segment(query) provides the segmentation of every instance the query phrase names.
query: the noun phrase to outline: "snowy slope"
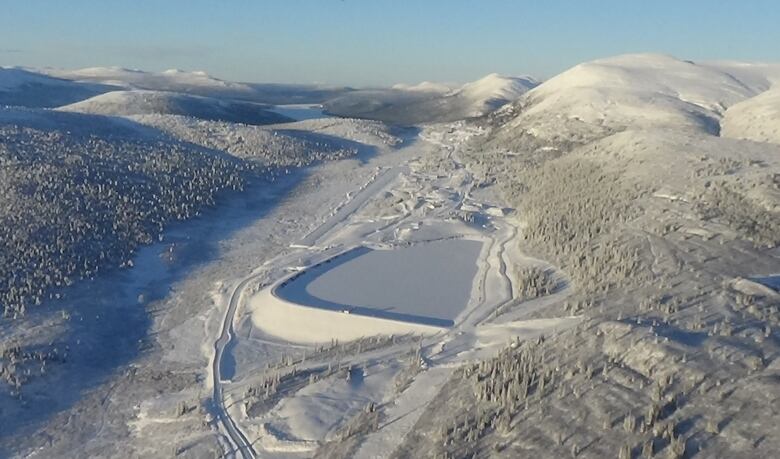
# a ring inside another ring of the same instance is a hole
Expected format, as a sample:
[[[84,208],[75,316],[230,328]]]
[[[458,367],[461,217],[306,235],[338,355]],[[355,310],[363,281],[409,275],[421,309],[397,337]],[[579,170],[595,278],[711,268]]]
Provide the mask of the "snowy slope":
[[[749,87],[763,91],[780,82],[780,63],[743,62],[739,61],[713,61],[697,63],[698,65],[716,70],[730,75]]]
[[[250,159],[266,166],[304,166],[316,161],[338,159],[353,156],[368,147],[359,143],[333,136],[286,127],[286,124],[271,127],[240,124],[173,115],[152,114],[131,116],[132,120],[167,134],[186,143],[200,145],[209,149],[218,150],[243,159]]]
[[[464,146],[454,146],[452,157],[462,159],[477,181],[501,192],[506,206],[517,209],[522,230],[516,244],[520,249],[560,267],[571,280],[572,291],[565,303],[538,311],[541,318],[569,312],[571,303],[586,301],[580,327],[553,334],[519,352],[510,345],[504,354],[454,374],[396,448],[392,457],[745,457],[774,456],[777,449],[777,360],[764,364],[763,356],[778,356],[776,293],[757,284],[775,285],[780,266],[776,253],[780,242],[780,163],[779,145],[763,142],[777,136],[778,87],[773,65],[699,64],[657,55],[627,55],[581,64],[548,81],[485,120],[448,126],[442,144],[474,135]],[[531,371],[553,375],[540,392],[528,398],[523,384],[520,397],[510,388]],[[667,412],[656,420],[657,406],[669,407]],[[524,365],[537,357],[541,364]],[[752,369],[743,362],[756,359]],[[661,441],[660,430],[670,431]]]
[[[726,111],[721,124],[722,128],[721,135],[731,137],[766,142],[780,143],[780,87],[776,87],[731,107]]]
[[[469,116],[480,116],[518,98],[532,88],[538,85],[535,79],[528,77],[509,77],[493,73],[473,82],[467,83],[450,95],[471,102],[474,111]]]
[[[535,137],[554,141],[564,139],[570,142],[583,142],[598,136],[629,128],[687,128],[716,135],[720,134],[720,120],[729,107],[757,95],[771,87],[773,80],[756,68],[741,72],[730,72],[736,65],[698,64],[664,55],[648,54],[638,54],[613,57],[580,64],[545,82],[525,95],[513,106],[504,108],[496,115],[501,124],[506,123],[505,135],[515,136],[525,133]]]
[[[0,70],[0,90],[5,91],[13,90],[25,85],[32,84],[58,84],[63,85],[68,83],[66,81],[58,80],[23,70],[19,68],[3,67]]]
[[[136,248],[156,240],[168,223],[197,216],[205,206],[213,205],[219,193],[241,188],[254,174],[245,162],[227,155],[153,135],[143,135],[144,129],[122,119],[43,110],[4,108],[0,110],[0,163],[4,165],[0,173],[0,249],[4,263],[0,264],[0,302],[6,314],[16,314],[42,301],[51,289],[109,268],[125,265]]]
[[[450,85],[438,84],[426,82],[413,86],[397,85],[390,89],[379,89],[355,91],[324,103],[327,112],[341,116],[375,119],[398,124],[408,124],[451,121],[482,116],[519,97],[537,84],[535,80],[527,77],[508,77],[492,74],[481,79],[453,89]]]
[[[216,120],[259,125],[291,121],[289,118],[267,110],[268,106],[249,102],[226,100],[190,95],[172,92],[140,90],[110,92],[79,102],[58,108],[64,111],[120,116],[159,114],[180,115],[209,120]]]
[[[115,89],[106,85],[90,83],[80,83],[52,77],[17,67],[0,67],[0,105],[12,105],[30,107],[53,107],[77,101]]]

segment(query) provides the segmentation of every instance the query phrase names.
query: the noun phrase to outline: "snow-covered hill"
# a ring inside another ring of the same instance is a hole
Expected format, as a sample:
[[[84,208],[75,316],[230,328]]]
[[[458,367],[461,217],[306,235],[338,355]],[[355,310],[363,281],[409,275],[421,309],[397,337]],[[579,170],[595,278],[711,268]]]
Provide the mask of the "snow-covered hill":
[[[261,125],[291,121],[288,117],[267,110],[269,106],[249,102],[226,100],[162,91],[136,90],[128,90],[105,93],[83,101],[61,107],[58,110],[95,114],[119,116],[158,114],[180,115],[207,120],[215,120],[246,124]]]
[[[53,107],[74,102],[115,89],[109,85],[92,83],[80,83],[53,77],[16,67],[0,67],[0,105],[35,107]]]
[[[78,81],[93,81],[131,88],[152,89],[171,91],[176,91],[197,88],[216,90],[229,90],[250,93],[251,89],[248,85],[226,81],[213,77],[205,72],[197,71],[189,72],[177,69],[172,69],[157,73],[119,67],[91,67],[82,69],[72,70],[46,69],[42,71],[52,76],[64,79]]]
[[[724,136],[766,142],[780,143],[780,87],[776,87],[732,106],[725,113],[721,123],[722,129],[720,135]]]
[[[81,278],[94,276],[99,271],[126,265],[136,247],[157,240],[168,223],[197,216],[206,206],[214,204],[216,196],[225,191],[243,188],[253,173],[251,166],[238,159],[186,143],[167,140],[158,135],[144,135],[144,128],[133,128],[133,123],[112,118],[46,110],[0,109],[0,181],[0,260],[0,303],[6,315],[21,314],[29,306],[39,304],[50,295],[53,288],[69,285]]]
[[[255,126],[216,121],[212,121],[180,116],[155,114],[132,116],[132,120],[165,133],[181,141],[228,153],[233,156],[249,160],[264,166],[282,167],[305,166],[317,161],[340,159],[356,155],[369,146],[347,139],[346,135],[337,136],[328,134],[329,128],[309,129],[301,128],[314,125],[318,120],[269,126]],[[371,122],[360,120],[337,120],[328,122],[328,126],[342,127],[337,133],[349,132],[351,136],[362,131],[375,132],[374,141],[383,133],[390,140],[398,140],[381,129],[371,129]],[[364,135],[362,141],[371,137]]]
[[[635,54],[598,60],[578,65],[545,82],[529,92],[513,105],[505,107],[496,114],[496,118],[503,127],[498,135],[513,137],[524,135],[555,142],[584,142],[611,132],[641,128],[692,129],[716,135],[720,134],[720,122],[729,107],[754,97],[771,87],[775,80],[773,67],[739,67],[735,64],[700,64],[663,55],[649,54]]]
[[[425,82],[415,86],[397,85],[389,89],[358,90],[328,101],[324,104],[326,109],[330,113],[342,116],[373,119],[398,124],[410,124],[434,122],[445,122],[482,116],[517,98],[539,83],[528,77],[509,77],[492,74],[479,80],[454,88],[448,85]]]
[[[537,81],[530,77],[509,77],[493,73],[473,82],[467,83],[449,95],[472,103],[473,111],[467,116],[474,117],[483,115],[509,102],[516,100],[532,88],[538,85]]]
[[[95,67],[77,70],[44,69],[40,71],[57,78],[82,82],[94,82],[126,88],[176,92],[211,97],[229,98],[264,103],[275,104],[319,103],[348,91],[348,88],[319,85],[241,83],[228,81],[216,78],[202,71],[185,71],[173,69],[157,73],[118,67]]]
[[[763,64],[697,63],[660,55],[624,55],[581,64],[555,77],[486,118],[450,127],[440,135],[442,143],[469,141],[451,148],[486,190],[497,189],[522,222],[518,249],[559,267],[571,279],[572,293],[564,302],[534,311],[530,302],[520,302],[516,317],[579,317],[580,325],[536,342],[510,346],[497,357],[463,369],[446,383],[393,455],[397,456],[556,457],[771,457],[778,448],[777,372],[779,305],[776,291],[780,240],[780,148],[766,141],[778,138],[777,66]],[[532,396],[524,377],[538,382]]]
[[[459,86],[458,84],[424,81],[417,84],[405,84],[401,83],[393,85],[391,89],[402,91],[414,91],[425,92],[440,93],[444,94],[456,90]]]

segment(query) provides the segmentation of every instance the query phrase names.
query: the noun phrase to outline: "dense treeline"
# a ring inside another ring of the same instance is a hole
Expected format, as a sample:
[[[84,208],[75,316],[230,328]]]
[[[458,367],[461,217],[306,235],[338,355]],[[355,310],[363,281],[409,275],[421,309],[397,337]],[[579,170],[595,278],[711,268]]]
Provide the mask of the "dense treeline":
[[[146,140],[133,140],[74,135],[59,131],[46,131],[12,125],[0,126],[0,304],[6,316],[13,316],[57,293],[55,288],[68,285],[81,278],[91,277],[103,270],[131,264],[131,255],[137,246],[158,240],[167,222],[192,218],[206,206],[212,205],[220,191],[242,189],[252,168],[242,161],[178,143]]]
[[[146,115],[135,118],[140,122],[158,129],[184,141],[230,153],[232,155],[269,166],[288,167],[302,167],[317,161],[340,159],[353,156],[358,153],[357,143],[321,134],[292,130],[280,131],[258,126],[244,125],[225,122],[201,120],[187,117],[164,115]]]

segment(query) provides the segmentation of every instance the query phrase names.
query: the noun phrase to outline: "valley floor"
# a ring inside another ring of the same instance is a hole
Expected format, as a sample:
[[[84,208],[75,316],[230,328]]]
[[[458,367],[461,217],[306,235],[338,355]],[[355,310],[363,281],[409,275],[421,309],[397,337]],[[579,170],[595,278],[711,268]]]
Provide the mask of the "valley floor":
[[[498,306],[512,303],[514,296],[509,274],[525,262],[511,241],[518,231],[511,209],[502,209],[476,188],[470,174],[453,156],[449,146],[411,135],[402,149],[381,148],[377,154],[320,164],[295,173],[256,196],[251,189],[227,205],[169,231],[164,242],[143,249],[136,258],[135,268],[84,288],[86,292],[114,291],[112,302],[126,311],[146,307],[147,332],[141,334],[142,350],[106,377],[96,374],[81,393],[74,382],[72,404],[21,424],[18,431],[29,435],[2,440],[7,453],[32,457],[71,456],[211,457],[216,454],[241,457],[308,457],[320,453],[334,457],[351,452],[360,457],[389,456],[426,406],[458,365],[494,354],[514,336],[532,336],[576,322],[576,318],[519,322],[510,314],[500,321],[491,314]],[[263,297],[295,270],[321,263],[352,247],[369,246],[384,250],[433,244],[455,238],[480,242],[472,286],[457,288],[468,293],[460,310],[447,311],[455,325],[442,327],[287,304],[282,312],[277,310],[277,296]],[[73,332],[73,353],[78,353],[79,332]],[[110,318],[115,329],[123,318],[118,314]]]

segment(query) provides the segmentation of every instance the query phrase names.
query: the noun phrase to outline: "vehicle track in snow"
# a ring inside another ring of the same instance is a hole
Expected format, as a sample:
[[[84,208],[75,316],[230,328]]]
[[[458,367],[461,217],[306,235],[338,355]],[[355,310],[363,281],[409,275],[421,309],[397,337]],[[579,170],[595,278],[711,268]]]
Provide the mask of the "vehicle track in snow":
[[[220,428],[224,437],[231,446],[232,451],[226,452],[226,456],[239,456],[245,459],[257,457],[257,453],[252,444],[232,418],[224,402],[224,390],[221,372],[221,366],[226,349],[234,337],[233,326],[234,319],[242,298],[243,293],[248,285],[263,274],[252,274],[241,281],[233,290],[227,308],[223,317],[220,334],[214,344],[214,353],[210,368],[210,372],[212,384],[212,398],[211,403],[212,413]],[[371,181],[352,195],[350,199],[334,211],[328,218],[293,247],[302,248],[314,246],[320,239],[339,224],[343,222],[350,216],[401,174],[408,171],[409,167],[405,163],[387,169],[378,173]]]
[[[232,292],[223,320],[220,334],[214,345],[214,354],[210,368],[212,381],[212,410],[216,420],[224,431],[225,437],[233,449],[226,455],[239,456],[246,459],[253,458],[257,456],[252,445],[231,417],[224,403],[223,388],[221,374],[221,368],[222,358],[226,349],[233,337],[233,319],[246,286],[261,274],[253,274],[240,282]]]

